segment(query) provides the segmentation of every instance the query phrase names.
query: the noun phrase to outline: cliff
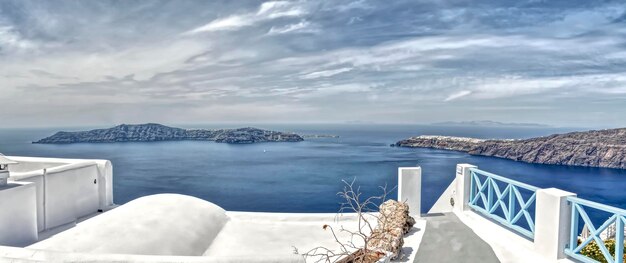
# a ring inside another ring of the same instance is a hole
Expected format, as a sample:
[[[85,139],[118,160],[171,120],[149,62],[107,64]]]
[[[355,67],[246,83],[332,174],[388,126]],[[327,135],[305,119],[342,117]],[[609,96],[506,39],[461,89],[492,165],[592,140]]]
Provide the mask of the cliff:
[[[86,131],[72,132],[58,132],[51,136],[44,138],[32,143],[53,144],[82,143],[140,142],[164,141],[181,140],[199,140],[238,144],[264,142],[294,142],[303,141],[302,137],[296,134],[265,130],[250,127],[246,128],[209,130],[205,129],[183,129],[152,123],[146,124],[130,125],[124,124],[106,129],[98,129]]]
[[[436,136],[420,136],[398,141],[394,146],[407,147],[417,147],[443,149],[460,151],[475,155],[492,156],[531,163],[612,168],[626,169],[626,128],[557,134],[542,137],[519,140],[486,140],[458,137]]]

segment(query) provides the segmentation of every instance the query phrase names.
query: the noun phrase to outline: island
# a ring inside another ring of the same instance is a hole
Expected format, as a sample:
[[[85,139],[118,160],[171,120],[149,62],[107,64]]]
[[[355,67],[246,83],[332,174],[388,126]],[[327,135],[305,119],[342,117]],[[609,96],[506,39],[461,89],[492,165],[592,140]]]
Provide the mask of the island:
[[[217,129],[213,130],[205,129],[186,129],[171,127],[155,123],[148,123],[146,124],[124,124],[106,129],[97,129],[86,131],[69,132],[61,131],[53,135],[34,142],[32,143],[47,144],[92,143],[133,142],[143,142],[166,141],[189,140],[212,141],[220,143],[241,144],[246,144],[262,142],[296,142],[303,141],[302,137],[294,133],[290,133],[266,130],[250,127],[234,129]]]
[[[404,147],[432,148],[465,152],[474,155],[490,156],[531,163],[561,165],[595,167],[626,169],[626,128],[596,130],[581,132],[574,132],[562,134],[555,134],[543,137],[513,140],[493,139],[481,139],[461,137],[441,136],[431,136],[427,135],[414,137],[396,142],[393,146]]]

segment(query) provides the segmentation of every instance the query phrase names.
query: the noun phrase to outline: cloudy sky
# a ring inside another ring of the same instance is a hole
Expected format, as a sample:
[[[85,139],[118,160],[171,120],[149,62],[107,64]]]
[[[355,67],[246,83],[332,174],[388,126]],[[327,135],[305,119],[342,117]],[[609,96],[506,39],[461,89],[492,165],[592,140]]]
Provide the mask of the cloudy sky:
[[[176,123],[220,123],[224,122],[269,123],[343,122],[412,123],[469,120],[542,123],[555,125],[601,127],[626,126],[626,5],[625,1],[557,0],[380,1],[376,0],[270,1],[16,1],[0,0],[0,115],[3,127],[86,125],[151,122]]]

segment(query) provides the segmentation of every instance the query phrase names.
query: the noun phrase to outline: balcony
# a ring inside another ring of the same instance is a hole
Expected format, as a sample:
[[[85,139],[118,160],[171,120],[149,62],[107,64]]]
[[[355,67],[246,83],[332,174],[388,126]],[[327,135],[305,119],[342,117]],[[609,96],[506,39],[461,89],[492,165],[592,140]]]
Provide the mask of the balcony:
[[[293,253],[295,247],[301,251],[318,246],[340,249],[332,235],[321,226],[328,225],[337,229],[359,228],[359,218],[354,214],[318,214],[239,212],[227,211],[212,203],[193,197],[175,194],[161,194],[143,197],[117,207],[112,201],[112,164],[105,160],[88,160],[16,157],[8,156],[20,164],[11,167],[10,187],[0,189],[0,226],[6,230],[0,233],[0,258],[39,261],[80,261],[103,262],[115,261],[162,262],[302,262],[304,258]],[[598,247],[600,260],[622,263],[623,251],[619,245],[612,249],[604,242],[624,243],[624,229],[626,214],[624,210],[577,198],[575,194],[553,188],[543,189],[482,170],[469,164],[459,164],[453,181],[427,213],[421,213],[422,171],[421,167],[402,167],[398,169],[398,200],[408,204],[417,222],[405,237],[400,262],[596,262],[582,251],[592,243]],[[591,209],[608,212],[607,220],[599,223],[589,216]],[[343,232],[335,236],[341,240],[350,240],[350,234]]]

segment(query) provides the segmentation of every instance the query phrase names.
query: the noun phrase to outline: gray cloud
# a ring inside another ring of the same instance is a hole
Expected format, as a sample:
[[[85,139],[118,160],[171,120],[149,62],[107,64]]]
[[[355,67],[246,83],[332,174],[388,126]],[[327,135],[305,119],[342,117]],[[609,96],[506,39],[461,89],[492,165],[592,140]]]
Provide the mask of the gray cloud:
[[[486,119],[584,126],[626,125],[620,114],[626,113],[626,29],[625,25],[626,4],[618,2],[570,1],[531,2],[508,1],[399,1],[387,2],[355,0],[351,1],[225,1],[209,2],[187,1],[98,2],[74,1],[4,1],[0,3],[0,100],[0,111],[8,115],[11,126],[98,124],[153,121],[172,123],[195,123],[230,121],[253,122],[339,122],[357,120],[380,122],[432,122],[445,120]]]

